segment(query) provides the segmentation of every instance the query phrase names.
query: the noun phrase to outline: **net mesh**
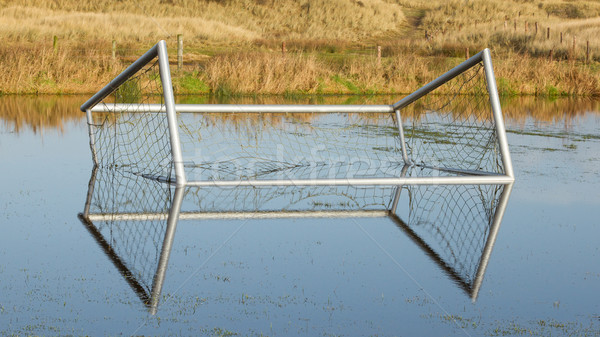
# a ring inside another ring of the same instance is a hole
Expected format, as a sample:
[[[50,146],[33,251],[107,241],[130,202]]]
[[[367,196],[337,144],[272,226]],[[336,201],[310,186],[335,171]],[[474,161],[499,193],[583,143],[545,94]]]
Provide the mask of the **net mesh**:
[[[403,165],[396,121],[394,114],[337,113],[205,113],[201,114],[180,114],[179,119],[183,155],[188,180],[203,180],[304,179],[392,177],[397,175]]]
[[[188,181],[232,180],[380,178],[397,177],[403,164],[396,114],[388,113],[240,113],[183,113],[177,115],[180,139],[183,158]],[[482,63],[478,63],[441,86],[401,110],[407,145],[408,156],[413,163],[422,167],[445,168],[459,174],[479,171],[504,174],[504,169]],[[96,163],[101,167],[120,167],[128,172],[162,180],[171,180],[173,168],[168,122],[164,107],[158,61],[148,64],[116,89],[99,104],[108,112],[94,113],[90,122],[92,150]],[[160,103],[161,112],[149,112],[149,104]],[[126,103],[124,111],[115,108],[118,103]],[[439,90],[445,94],[435,94]]]
[[[481,171],[504,174],[504,169],[500,154],[495,122],[493,116],[482,63],[478,63],[437,89],[416,101],[400,111],[403,117],[408,156],[415,165],[471,171]],[[442,89],[445,94],[435,94]]]
[[[334,211],[338,212],[353,211],[385,211],[389,209],[393,199],[396,186],[359,186],[343,185],[341,186],[269,186],[263,187],[241,186],[233,188],[212,187],[188,188],[185,195],[182,210],[189,211],[212,213],[227,212],[250,212],[254,213],[267,212],[292,212],[296,211],[321,212]]]
[[[98,105],[108,112],[93,113],[90,125],[92,137],[92,151],[96,164],[103,168],[112,168],[119,167],[128,172],[150,176],[158,179],[169,180],[171,176],[173,168],[167,116],[164,109],[163,94],[158,61],[148,64],[116,89],[102,101]],[[161,104],[161,112],[149,112],[147,106],[152,103]],[[115,104],[127,103],[125,111],[117,110]]]
[[[504,185],[418,185],[405,187],[409,199],[408,208],[400,212],[402,218],[406,219],[406,225],[411,233],[442,265],[463,287],[470,291],[475,279],[503,189]]]
[[[153,281],[158,265],[166,229],[167,216],[172,202],[172,194],[169,185],[164,183],[131,174],[119,169],[99,169],[95,168],[93,173],[90,185],[90,194],[86,203],[87,212],[83,215],[90,220],[92,226],[98,242],[105,246],[106,253],[119,267],[129,283],[137,290],[143,289],[142,300],[147,301],[152,288]]]

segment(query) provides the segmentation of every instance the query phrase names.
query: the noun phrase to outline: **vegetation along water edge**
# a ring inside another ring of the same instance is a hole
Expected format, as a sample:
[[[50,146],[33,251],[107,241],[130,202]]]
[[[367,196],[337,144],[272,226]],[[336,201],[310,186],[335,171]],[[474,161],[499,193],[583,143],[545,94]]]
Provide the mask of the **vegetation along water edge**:
[[[20,94],[93,93],[112,79],[130,63],[160,39],[167,39],[175,89],[178,94],[212,94],[217,96],[271,94],[402,94],[411,92],[485,47],[491,49],[500,94],[507,96],[525,94],[549,96],[600,96],[600,2],[555,0],[524,1],[476,0],[459,1],[391,0],[154,0],[148,1],[0,0],[0,71],[3,75],[0,87],[1,94]],[[183,64],[178,68],[177,37],[183,36]]]

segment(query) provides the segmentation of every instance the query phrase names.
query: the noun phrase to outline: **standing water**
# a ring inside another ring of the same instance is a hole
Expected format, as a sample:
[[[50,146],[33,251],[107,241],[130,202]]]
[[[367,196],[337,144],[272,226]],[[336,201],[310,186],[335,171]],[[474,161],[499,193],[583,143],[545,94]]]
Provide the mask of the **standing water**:
[[[412,232],[388,218],[276,218],[179,220],[155,308],[140,279],[156,279],[156,264],[139,275],[126,269],[109,247],[116,245],[115,233],[103,233],[104,242],[77,216],[84,210],[94,175],[84,114],[77,108],[87,97],[67,96],[30,97],[0,96],[0,335],[267,335],[271,336],[306,335],[430,335],[472,336],[487,335],[555,335],[600,336],[600,192],[600,102],[592,100],[517,98],[502,101],[516,180],[476,297],[434,248],[420,243],[417,230]],[[373,97],[237,98],[218,103],[389,104],[396,97],[377,96]],[[160,246],[165,232],[135,238],[125,245],[130,251],[145,250],[144,241]],[[161,189],[152,189],[149,194],[134,193],[126,200],[157,200]],[[183,96],[181,103],[212,103],[211,98]],[[155,233],[152,227],[135,229],[140,233]]]

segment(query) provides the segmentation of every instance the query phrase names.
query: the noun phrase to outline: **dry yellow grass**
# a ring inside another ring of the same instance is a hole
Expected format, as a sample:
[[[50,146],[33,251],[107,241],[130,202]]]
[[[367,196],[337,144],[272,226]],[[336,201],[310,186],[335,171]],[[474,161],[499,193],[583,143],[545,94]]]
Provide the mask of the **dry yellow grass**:
[[[600,51],[600,1],[541,0],[537,1],[465,0],[165,0],[136,1],[83,0],[0,0],[0,69],[6,79],[0,83],[0,92],[55,93],[93,93],[159,39],[166,39],[173,49],[176,34],[184,34],[186,65],[183,72],[174,73],[174,83],[179,93],[207,92],[218,93],[334,93],[410,92],[464,59],[466,47],[473,54],[486,46],[492,49],[499,85],[504,93],[600,95],[599,71]],[[585,41],[590,43],[591,65],[583,64]],[[118,41],[117,61],[110,58],[111,40]],[[375,45],[383,45],[383,58],[380,65],[375,58]],[[287,41],[288,53],[284,58],[279,51],[282,41]],[[52,47],[52,36],[58,36],[58,49]],[[574,35],[577,43],[575,52],[571,49]],[[545,35],[547,26],[552,34],[549,40]],[[575,62],[557,61],[575,58]],[[548,60],[552,50],[553,61]],[[564,41],[560,43],[560,31]]]
[[[486,47],[492,47],[498,50],[507,50],[547,57],[552,49],[554,57],[566,59],[572,51],[574,36],[576,41],[575,56],[581,60],[585,58],[586,40],[590,44],[590,58],[600,61],[600,1],[561,1],[554,0],[533,2],[497,1],[485,1],[481,0],[463,1],[452,0],[430,8],[423,16],[421,26],[423,33],[427,32],[430,38],[428,44],[430,49],[446,51],[466,48],[479,49]],[[563,43],[560,42],[560,33],[563,33]],[[546,36],[550,28],[550,37]]]
[[[251,41],[258,38],[319,38],[355,40],[393,30],[403,23],[403,13],[400,6],[380,0],[308,0],[301,2],[290,0],[261,0],[197,1],[185,0],[162,1],[158,0],[148,1],[81,1],[69,0],[13,1],[5,0],[0,3],[0,34],[11,39],[31,41],[56,35],[60,38],[79,39],[118,39],[122,41],[140,41],[164,39],[183,32],[192,41]]]
[[[98,52],[99,48],[79,49],[58,48],[55,52],[51,44],[11,44],[0,46],[0,71],[3,75],[3,79],[0,83],[0,92],[9,93],[13,92],[24,93],[72,93],[93,91],[107,83],[123,69],[123,64],[118,61],[114,62],[108,54]]]

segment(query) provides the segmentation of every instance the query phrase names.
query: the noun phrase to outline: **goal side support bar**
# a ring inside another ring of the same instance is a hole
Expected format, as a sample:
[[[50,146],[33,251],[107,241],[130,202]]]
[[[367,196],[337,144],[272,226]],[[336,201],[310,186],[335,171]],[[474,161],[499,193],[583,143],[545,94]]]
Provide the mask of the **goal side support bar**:
[[[150,62],[158,57],[159,69],[163,92],[164,106],[167,116],[169,130],[171,149],[171,153],[175,171],[177,185],[181,186],[185,185],[186,181],[176,115],[175,103],[168,57],[166,42],[161,40],[121,73],[114,79],[94,95],[80,107],[81,111],[86,112],[88,124],[91,147],[95,164],[98,164],[96,156],[94,134],[91,126],[93,122],[91,113],[96,105],[109,95]]]
[[[392,105],[398,116],[398,123],[402,147],[406,146],[400,117],[400,110],[408,106],[424,96],[430,93],[442,85],[453,79],[482,61],[483,64],[487,87],[492,112],[495,123],[501,155],[505,170],[505,174],[514,181],[514,174],[506,134],[496,82],[489,49],[486,48],[429,83]],[[413,164],[407,159],[405,147],[403,150],[404,162],[409,165]]]

